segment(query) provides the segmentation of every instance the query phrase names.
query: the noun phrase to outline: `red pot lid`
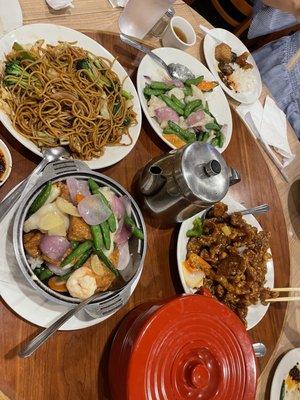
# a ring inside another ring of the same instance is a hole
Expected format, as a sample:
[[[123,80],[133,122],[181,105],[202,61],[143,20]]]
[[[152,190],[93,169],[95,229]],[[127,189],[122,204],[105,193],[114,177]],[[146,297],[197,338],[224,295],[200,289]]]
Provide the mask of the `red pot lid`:
[[[251,342],[244,326],[240,320],[230,309],[214,299],[203,295],[188,295],[176,298],[164,304],[150,316],[136,338],[129,360],[127,380],[127,391],[130,399],[173,400],[193,399],[202,400],[251,400],[255,399],[256,381],[256,364]]]

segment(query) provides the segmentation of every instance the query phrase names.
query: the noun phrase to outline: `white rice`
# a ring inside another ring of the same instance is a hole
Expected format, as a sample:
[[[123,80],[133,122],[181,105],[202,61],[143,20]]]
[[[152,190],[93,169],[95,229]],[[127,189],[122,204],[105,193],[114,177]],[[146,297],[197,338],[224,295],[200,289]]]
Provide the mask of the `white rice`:
[[[246,92],[251,92],[254,90],[256,83],[256,79],[253,70],[245,70],[236,64],[233,65],[234,71],[229,77],[231,81],[233,81],[237,92],[245,93]]]

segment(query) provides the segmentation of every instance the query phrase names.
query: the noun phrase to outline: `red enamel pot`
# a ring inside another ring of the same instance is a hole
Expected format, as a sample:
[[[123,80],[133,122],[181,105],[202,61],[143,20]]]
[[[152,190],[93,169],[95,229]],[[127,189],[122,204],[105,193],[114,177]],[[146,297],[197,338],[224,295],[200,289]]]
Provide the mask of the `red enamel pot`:
[[[109,378],[112,400],[254,400],[257,380],[256,363],[251,341],[243,324],[237,316],[227,307],[208,295],[185,295],[159,302],[140,305],[129,313],[122,322],[114,338],[110,354],[109,365]]]

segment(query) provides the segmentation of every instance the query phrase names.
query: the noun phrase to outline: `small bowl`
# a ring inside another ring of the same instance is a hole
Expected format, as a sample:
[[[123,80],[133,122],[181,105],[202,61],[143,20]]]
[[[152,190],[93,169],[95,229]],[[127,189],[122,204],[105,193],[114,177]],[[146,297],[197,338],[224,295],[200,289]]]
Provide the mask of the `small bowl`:
[[[12,166],[12,159],[11,154],[8,148],[4,142],[0,139],[0,162],[3,154],[5,165],[5,170],[3,174],[1,175],[0,173],[0,187],[3,185],[8,178],[11,172]]]

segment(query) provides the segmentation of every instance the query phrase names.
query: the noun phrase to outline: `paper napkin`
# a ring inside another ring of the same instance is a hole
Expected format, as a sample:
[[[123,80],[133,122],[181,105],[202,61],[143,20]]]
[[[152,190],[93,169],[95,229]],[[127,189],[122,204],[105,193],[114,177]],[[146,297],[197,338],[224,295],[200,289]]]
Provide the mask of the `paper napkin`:
[[[276,151],[282,158],[282,167],[286,166],[296,157],[292,154],[287,137],[287,126],[286,117],[284,113],[276,104],[273,99],[268,96],[267,95],[264,106],[258,100],[254,103],[250,105],[246,105],[242,104],[236,108],[239,114],[247,124],[250,130],[255,137],[259,137]]]

